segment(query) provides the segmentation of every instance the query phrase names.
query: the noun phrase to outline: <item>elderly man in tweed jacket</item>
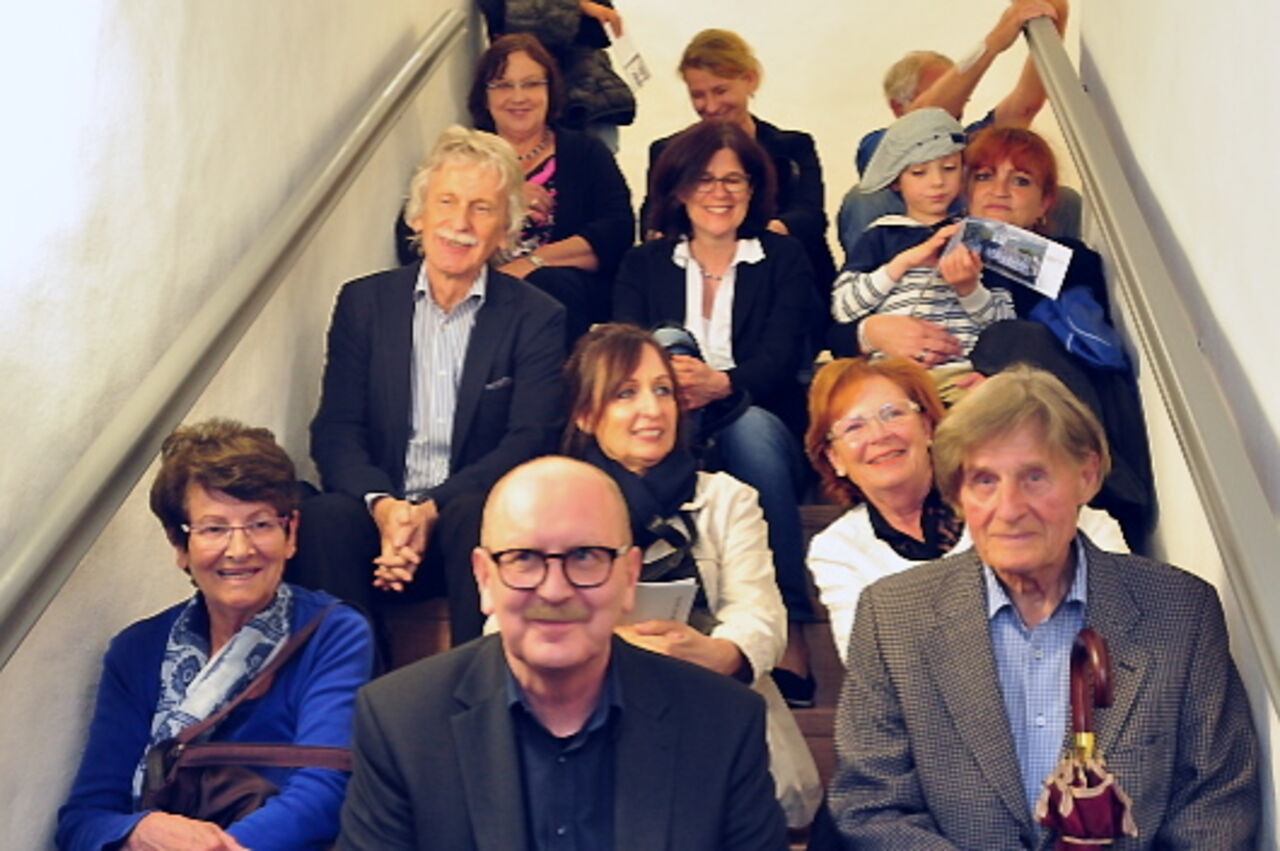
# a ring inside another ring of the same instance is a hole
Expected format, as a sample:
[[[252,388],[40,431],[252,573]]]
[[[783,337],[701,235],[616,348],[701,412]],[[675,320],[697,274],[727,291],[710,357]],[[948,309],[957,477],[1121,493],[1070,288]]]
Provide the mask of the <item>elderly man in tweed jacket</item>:
[[[882,579],[861,595],[835,727],[839,764],[829,803],[847,846],[860,849],[1050,848],[1054,836],[1036,825],[1031,814],[1042,782],[1060,755],[1067,735],[1070,642],[1081,626],[1092,626],[1110,643],[1114,705],[1094,711],[1097,747],[1131,798],[1138,836],[1119,839],[1113,848],[1253,848],[1259,825],[1258,749],[1244,689],[1230,656],[1223,614],[1215,589],[1188,573],[1147,559],[1103,553],[1075,530],[1075,511],[1092,497],[1109,464],[1104,436],[1090,413],[1048,373],[1020,367],[989,380],[956,406],[938,430],[932,452],[940,492],[961,511],[974,539],[974,550]]]

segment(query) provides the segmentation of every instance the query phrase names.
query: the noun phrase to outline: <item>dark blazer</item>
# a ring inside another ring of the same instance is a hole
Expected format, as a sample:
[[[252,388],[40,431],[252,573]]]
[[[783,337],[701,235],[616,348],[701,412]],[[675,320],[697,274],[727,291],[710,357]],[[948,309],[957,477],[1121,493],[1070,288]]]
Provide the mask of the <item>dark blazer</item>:
[[[556,128],[556,192],[555,219],[551,239],[557,241],[573,236],[582,236],[591,246],[599,262],[599,275],[606,284],[611,280],[624,253],[634,243],[635,217],[632,209],[630,191],[613,155],[598,139],[578,131]]]
[[[752,115],[756,125],[756,139],[769,156],[775,168],[778,185],[776,218],[786,224],[791,236],[801,240],[815,275],[815,283],[826,296],[822,302],[828,305],[831,284],[835,275],[834,263],[826,237],[827,217],[825,211],[825,196],[822,170],[812,135],[800,131],[784,130]],[[651,204],[647,196],[649,182],[655,164],[662,151],[676,134],[652,142],[649,151],[649,163],[646,175],[646,198],[642,205],[641,234],[648,230],[647,214]]]
[[[741,263],[737,266],[732,313],[733,356],[737,367],[727,372],[734,388],[747,390],[755,403],[772,410],[793,403],[796,374],[804,351],[812,273],[802,247],[795,239],[767,232],[759,236],[766,257],[758,263]],[[614,287],[614,318],[648,328],[662,321],[685,322],[685,271],[671,260],[677,240],[667,237],[634,247],[623,259]]]
[[[440,507],[461,492],[484,492],[511,467],[554,448],[565,420],[561,368],[564,358],[564,309],[555,301],[523,281],[489,270],[485,302],[476,315],[463,366],[453,420],[449,477],[430,493]],[[339,293],[328,337],[328,350],[319,408],[311,424],[311,451],[326,490],[343,492],[360,499],[371,491],[403,495],[405,454],[411,431],[411,381],[413,294],[420,263],[349,281]]]
[[[972,551],[923,565],[874,583],[860,597],[850,645],[850,664],[835,721],[839,767],[830,792],[831,808],[850,848],[1036,848],[1035,833],[1002,700],[990,637],[980,561]],[[1186,572],[1140,557],[1105,553],[1086,541],[1088,576],[1085,621],[1108,641],[1115,703],[1094,713],[1097,746],[1132,801],[1139,837],[1117,840],[1115,850],[1154,848],[1252,849],[1259,822],[1258,749],[1244,689],[1231,658],[1221,605],[1212,586]],[[1037,847],[1048,848],[1052,838],[1046,830]]]
[[[521,851],[527,847],[519,752],[507,696],[505,659],[499,636],[491,635],[422,661],[375,681],[358,694],[354,739],[355,767],[342,814],[341,850],[438,849],[453,851]],[[785,826],[768,769],[763,702],[746,688],[721,675],[634,648],[614,638],[611,657],[619,676],[623,705],[615,741],[614,849],[642,851],[669,849],[785,849]]]

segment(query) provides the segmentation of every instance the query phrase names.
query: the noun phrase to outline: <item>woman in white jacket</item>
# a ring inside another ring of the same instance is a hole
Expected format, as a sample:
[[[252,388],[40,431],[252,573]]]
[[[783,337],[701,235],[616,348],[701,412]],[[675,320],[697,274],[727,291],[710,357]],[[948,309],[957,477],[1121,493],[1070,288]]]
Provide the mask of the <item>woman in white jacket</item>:
[[[769,674],[786,644],[786,614],[775,580],[766,527],[755,490],[727,474],[701,472],[683,442],[682,416],[674,372],[668,355],[647,332],[628,324],[601,324],[581,338],[565,368],[571,409],[564,450],[601,468],[617,482],[628,504],[635,542],[645,551],[641,584],[687,580],[696,590],[688,622],[654,618],[619,627],[619,635],[637,645],[697,664],[738,679],[762,695],[767,703],[771,769],[791,827],[807,825],[822,795],[813,757]]]
[[[944,411],[932,380],[921,366],[905,358],[892,357],[876,360],[838,359],[822,367],[810,386],[806,453],[820,475],[826,492],[850,509],[811,540],[807,563],[830,619],[833,639],[844,663],[854,614],[861,591],[877,579],[973,546],[962,520],[944,503],[934,485],[930,448],[934,431]],[[1078,528],[1101,549],[1128,552],[1119,524],[1107,513],[1086,507],[1079,514]]]

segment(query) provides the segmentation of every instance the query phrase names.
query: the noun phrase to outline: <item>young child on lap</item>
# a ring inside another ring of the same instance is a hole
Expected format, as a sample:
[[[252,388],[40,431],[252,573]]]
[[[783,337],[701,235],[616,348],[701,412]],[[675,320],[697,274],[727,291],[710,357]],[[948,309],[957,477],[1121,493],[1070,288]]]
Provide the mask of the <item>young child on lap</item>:
[[[949,222],[949,209],[963,186],[962,151],[966,143],[962,126],[942,108],[925,108],[908,113],[890,126],[875,152],[859,185],[866,191],[876,191],[888,186],[902,195],[907,215],[886,215],[872,222],[854,247],[833,287],[833,315],[839,323],[851,323],[876,314],[908,315],[938,324],[958,340],[963,354],[934,365],[940,386],[971,370],[967,358],[982,330],[997,320],[1015,318],[1011,295],[1003,288],[986,288],[972,267],[981,267],[966,247],[955,251],[940,265],[940,253],[959,225]]]

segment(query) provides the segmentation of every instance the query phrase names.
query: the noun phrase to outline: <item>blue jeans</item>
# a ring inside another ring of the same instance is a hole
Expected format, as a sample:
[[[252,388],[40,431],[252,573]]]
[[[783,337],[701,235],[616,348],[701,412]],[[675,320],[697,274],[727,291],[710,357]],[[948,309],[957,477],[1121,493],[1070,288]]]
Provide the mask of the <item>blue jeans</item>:
[[[721,469],[758,490],[761,508],[768,526],[768,541],[773,553],[777,582],[791,622],[811,622],[814,614],[808,589],[799,506],[804,480],[804,460],[799,443],[779,418],[763,408],[751,406],[737,419],[718,433],[717,442]]]

